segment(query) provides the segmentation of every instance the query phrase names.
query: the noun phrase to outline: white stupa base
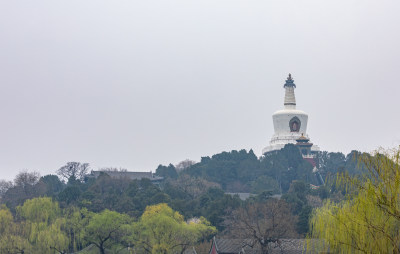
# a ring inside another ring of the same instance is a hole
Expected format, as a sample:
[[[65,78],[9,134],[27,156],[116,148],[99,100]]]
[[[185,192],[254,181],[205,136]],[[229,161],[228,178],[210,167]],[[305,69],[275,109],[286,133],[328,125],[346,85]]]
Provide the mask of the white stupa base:
[[[284,148],[284,146],[288,144],[288,143],[284,144],[278,144],[265,147],[262,151],[263,154],[274,151],[280,150]],[[319,146],[315,145],[314,144],[311,148],[311,152],[315,153],[320,151],[320,150]]]
[[[295,140],[299,139],[302,135],[301,133],[293,132],[289,133],[286,133],[276,134],[271,138],[270,145],[266,147],[262,150],[263,155],[264,154],[268,152],[279,150],[283,148],[287,144],[295,144],[298,142]],[[311,148],[312,153],[313,152],[317,152],[321,150],[320,149],[317,145],[313,145]],[[307,138],[308,138],[308,134],[302,134]]]

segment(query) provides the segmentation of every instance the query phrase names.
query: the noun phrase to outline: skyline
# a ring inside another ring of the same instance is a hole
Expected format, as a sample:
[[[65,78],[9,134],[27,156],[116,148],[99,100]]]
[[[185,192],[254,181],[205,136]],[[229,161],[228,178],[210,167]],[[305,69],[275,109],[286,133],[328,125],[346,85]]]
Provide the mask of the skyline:
[[[320,147],[322,151],[347,153],[353,150],[370,152],[380,147],[393,148],[400,144],[398,97],[400,91],[396,75],[399,68],[400,51],[399,16],[400,3],[395,1],[337,1],[333,3],[314,1],[222,1],[206,1],[201,2],[189,1],[140,2],[124,1],[113,3],[98,1],[55,3],[49,0],[40,3],[7,1],[0,4],[0,116],[0,179],[12,179],[20,170],[38,171],[43,175],[52,173],[69,161],[89,162],[95,170],[100,167],[126,168],[131,171],[155,171],[158,165],[176,164],[185,159],[199,161],[201,157],[232,150],[251,149],[259,156],[273,134],[272,114],[283,107],[284,92],[283,85],[289,72],[295,81],[297,108],[306,112],[309,116],[307,132],[312,142]]]

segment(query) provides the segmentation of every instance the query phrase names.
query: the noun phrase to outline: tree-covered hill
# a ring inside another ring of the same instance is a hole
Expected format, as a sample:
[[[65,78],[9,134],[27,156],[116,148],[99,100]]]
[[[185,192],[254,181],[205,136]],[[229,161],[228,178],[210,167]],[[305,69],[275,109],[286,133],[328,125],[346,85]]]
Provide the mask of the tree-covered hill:
[[[303,236],[309,231],[308,224],[313,207],[320,207],[324,198],[342,199],[344,191],[330,186],[320,186],[316,191],[310,188],[311,184],[317,185],[317,180],[312,170],[313,166],[301,156],[296,146],[287,144],[284,149],[271,153],[259,158],[251,151],[244,150],[218,153],[210,157],[203,157],[200,162],[185,161],[175,166],[171,164],[167,166],[160,165],[156,170],[156,175],[165,177],[163,181],[156,185],[148,179],[132,180],[125,178],[112,178],[107,173],[108,169],[97,177],[88,177],[90,167],[87,163],[70,162],[56,170],[57,175],[47,175],[40,177],[39,173],[26,171],[18,173],[13,182],[0,180],[0,216],[13,217],[9,235],[22,246],[38,250],[37,238],[25,241],[17,237],[19,233],[11,230],[28,230],[21,223],[31,223],[20,211],[30,202],[45,202],[56,208],[54,221],[42,225],[44,237],[52,230],[58,230],[64,232],[60,240],[69,251],[82,249],[91,244],[88,237],[79,239],[67,232],[63,223],[77,216],[77,229],[83,237],[85,230],[90,230],[90,220],[98,219],[102,221],[101,216],[116,216],[124,223],[120,225],[132,225],[140,219],[148,208],[163,204],[177,212],[185,218],[206,218],[204,222],[216,227],[219,233],[229,236],[237,236],[231,220],[247,219],[243,214],[247,209],[266,210],[279,207],[291,223],[286,237]],[[361,173],[363,166],[357,164],[356,157],[361,154],[355,151],[348,154],[323,152],[318,154],[319,168],[323,178],[334,178],[338,172],[345,171],[353,175]],[[114,240],[108,242],[107,247],[122,247],[143,239],[121,239],[116,235]],[[244,202],[236,195],[226,193],[250,192],[254,195]],[[270,198],[275,193],[282,197],[278,204]],[[49,200],[31,201],[48,196],[53,204]],[[201,241],[209,239],[210,234],[200,239]],[[268,217],[260,217],[259,220],[268,220]],[[5,237],[0,240],[8,241]],[[286,218],[281,218],[283,223]]]
[[[237,151],[225,152],[208,157],[202,157],[200,162],[182,171],[181,174],[187,174],[193,177],[199,177],[220,184],[223,189],[228,192],[243,192],[260,193],[264,191],[271,191],[276,194],[286,193],[288,191],[290,184],[293,180],[299,180],[313,184],[317,184],[316,179],[312,172],[312,165],[302,158],[297,148],[293,145],[287,145],[284,149],[266,155],[259,159],[255,155],[252,150],[248,151],[244,150]]]

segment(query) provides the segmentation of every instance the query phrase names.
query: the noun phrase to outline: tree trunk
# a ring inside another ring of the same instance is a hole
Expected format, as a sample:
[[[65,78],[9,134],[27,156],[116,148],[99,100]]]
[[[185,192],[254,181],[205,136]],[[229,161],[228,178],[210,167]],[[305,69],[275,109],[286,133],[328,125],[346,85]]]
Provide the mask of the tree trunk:
[[[269,254],[270,250],[269,252],[268,243],[267,245],[263,244],[261,244],[261,246],[262,254]]]
[[[100,254],[105,254],[105,250],[103,245],[103,241],[99,246]]]

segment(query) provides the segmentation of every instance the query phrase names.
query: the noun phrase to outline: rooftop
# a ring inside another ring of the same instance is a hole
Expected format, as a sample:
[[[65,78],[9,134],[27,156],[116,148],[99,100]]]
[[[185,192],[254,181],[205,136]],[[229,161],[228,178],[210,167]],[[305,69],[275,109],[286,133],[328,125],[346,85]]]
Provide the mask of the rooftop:
[[[109,175],[112,178],[127,178],[133,180],[140,180],[144,178],[150,179],[152,181],[162,180],[165,178],[157,176],[150,171],[151,172],[140,172],[120,171],[91,171],[90,175],[89,176],[97,178],[102,173]]]

